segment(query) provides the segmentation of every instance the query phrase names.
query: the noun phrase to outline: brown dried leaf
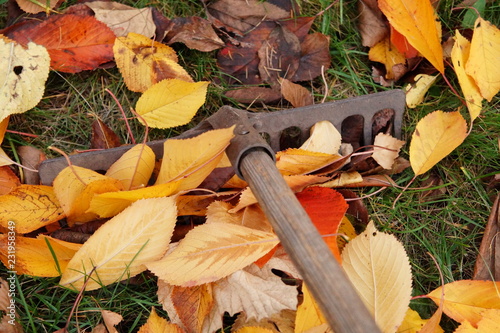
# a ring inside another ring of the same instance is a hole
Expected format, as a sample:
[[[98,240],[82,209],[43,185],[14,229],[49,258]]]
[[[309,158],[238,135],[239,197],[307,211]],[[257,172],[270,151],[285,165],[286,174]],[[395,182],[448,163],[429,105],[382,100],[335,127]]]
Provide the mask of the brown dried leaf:
[[[290,102],[295,108],[313,104],[314,100],[312,95],[310,91],[304,87],[298,84],[296,84],[287,79],[283,79],[281,82],[281,92],[284,98]]]
[[[211,23],[200,17],[195,16],[191,17],[179,17],[173,18],[170,22],[166,38],[168,45],[178,42],[184,43],[189,48],[205,52],[209,52],[224,47],[224,43],[215,32]]]
[[[388,35],[389,29],[388,24],[378,6],[378,0],[362,0],[358,2],[359,20],[358,24],[362,40],[362,45],[365,46],[372,47]]]
[[[329,67],[331,61],[329,47],[329,37],[320,33],[314,33],[306,36],[305,40],[301,44],[301,50],[300,54],[299,67],[295,73],[291,80],[294,82],[303,81],[309,81],[320,75],[325,70]]]
[[[28,13],[34,14],[42,12],[46,12],[48,13],[51,9],[55,7],[59,1],[60,0],[43,0],[39,1],[27,0],[16,0],[17,3],[20,8],[24,11]]]
[[[21,160],[21,164],[31,169],[37,169],[41,162],[46,159],[46,155],[39,149],[32,146],[22,146],[17,149],[17,152]],[[40,178],[38,172],[33,171],[26,169],[23,170],[24,176],[24,183],[36,185],[40,184]]]
[[[248,87],[246,88],[238,89],[227,91],[225,94],[226,97],[233,99],[241,103],[249,104],[260,103],[269,104],[274,103],[280,100],[282,96],[280,92],[276,90],[270,88],[262,87]]]
[[[92,122],[92,135],[90,145],[90,149],[107,149],[121,146],[121,141],[117,134],[108,126],[100,119],[97,119]]]

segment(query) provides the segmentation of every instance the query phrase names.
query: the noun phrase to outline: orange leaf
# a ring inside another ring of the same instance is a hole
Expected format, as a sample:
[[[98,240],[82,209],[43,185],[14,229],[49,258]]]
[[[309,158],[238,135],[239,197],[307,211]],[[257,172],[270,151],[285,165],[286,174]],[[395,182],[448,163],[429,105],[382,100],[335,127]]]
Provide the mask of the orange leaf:
[[[448,316],[456,321],[461,322],[467,321],[476,327],[482,318],[482,312],[488,309],[500,309],[500,297],[498,290],[500,287],[500,282],[472,280],[460,280],[445,285],[436,289],[427,295],[430,298],[438,305],[441,299],[442,288],[445,288],[444,297],[444,313]]]
[[[152,308],[151,313],[146,323],[139,329],[138,333],[160,333],[158,332],[167,333],[180,333],[184,332],[178,325],[170,323],[163,318],[159,317],[156,313],[155,308]]]
[[[413,58],[417,56],[418,52],[412,45],[408,43],[408,41],[405,36],[404,36],[396,30],[395,30],[393,26],[390,26],[390,40],[392,44],[396,47],[399,52],[403,54],[407,58]]]
[[[8,194],[11,191],[17,187],[21,184],[19,179],[12,170],[9,166],[1,166],[0,169],[0,195]]]
[[[15,223],[15,232],[24,234],[40,228],[59,220],[64,217],[64,212],[54,192],[52,187],[41,185],[21,185],[8,194],[0,196],[0,225],[4,227],[8,227],[11,220]]]
[[[401,33],[415,49],[419,51],[439,72],[443,73],[444,69],[443,54],[440,40],[441,36],[441,30],[438,18],[429,0],[379,0],[379,7],[387,18],[394,29]]]
[[[337,233],[343,217],[348,209],[348,205],[342,195],[333,189],[320,187],[310,187],[296,194],[297,197],[321,235],[329,235]],[[323,238],[339,262],[341,260],[339,250],[337,244],[337,235],[332,236],[327,236]]]
[[[192,287],[183,287],[175,286],[173,287],[171,296],[172,302],[181,321],[188,332],[202,332],[202,326],[205,318],[210,312],[214,303],[211,284],[203,284],[203,285]]]
[[[112,48],[115,38],[114,33],[103,23],[91,16],[85,16],[70,14],[64,15],[55,15],[51,16],[45,21],[37,25],[13,33],[11,38],[25,45],[29,42],[45,46],[50,55],[52,69],[69,73],[76,73],[85,70],[91,70],[96,69],[99,65],[113,60],[113,55]]]

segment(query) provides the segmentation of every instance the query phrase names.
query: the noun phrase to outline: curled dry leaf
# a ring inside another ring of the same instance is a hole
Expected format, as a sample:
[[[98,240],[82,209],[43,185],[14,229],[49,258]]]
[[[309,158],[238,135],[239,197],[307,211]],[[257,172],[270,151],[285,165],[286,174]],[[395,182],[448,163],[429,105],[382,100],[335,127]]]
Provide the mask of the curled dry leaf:
[[[204,19],[203,18],[194,16],[195,17],[177,17],[172,19],[168,28],[168,32],[165,39],[171,44],[178,42],[184,43],[189,48],[205,52],[209,52],[224,47],[224,43],[215,32],[211,23]]]
[[[171,79],[166,79],[155,84],[145,91],[136,104],[136,112],[141,115],[140,121],[145,125],[156,128],[169,128],[184,125],[189,123],[199,109],[205,102],[209,82],[204,81],[200,82],[189,82],[176,78]]]
[[[342,138],[340,133],[331,122],[327,121],[321,121],[314,124],[311,128],[311,132],[309,137],[302,145],[299,149],[315,152],[327,154],[338,154],[342,142]]]
[[[385,169],[392,169],[395,160],[398,156],[401,148],[405,143],[405,141],[399,140],[387,134],[380,133],[375,137],[374,144],[374,150],[372,156],[375,161],[381,166]]]
[[[100,119],[97,119],[92,122],[92,135],[90,145],[90,149],[107,149],[121,146],[121,141],[117,134],[108,126]]]
[[[70,286],[78,290],[82,288],[88,278],[85,290],[94,290],[140,273],[146,269],[145,263],[153,262],[161,258],[168,248],[176,221],[176,216],[175,198],[169,197],[145,199],[136,202],[100,227],[87,241],[80,249],[69,263],[59,283],[64,286]],[[93,268],[96,269],[90,274]]]
[[[389,33],[389,29],[382,13],[379,8],[376,0],[362,0],[358,2],[359,21],[358,25],[362,39],[362,45],[365,46],[372,47],[386,37]]]
[[[29,110],[37,105],[42,98],[45,88],[45,83],[48,77],[49,71],[50,56],[45,47],[31,42],[27,43],[26,47],[0,35],[0,76],[2,80],[0,87],[0,104],[2,107],[0,110],[0,123],[11,114],[22,113]],[[3,139],[3,132],[0,138]]]

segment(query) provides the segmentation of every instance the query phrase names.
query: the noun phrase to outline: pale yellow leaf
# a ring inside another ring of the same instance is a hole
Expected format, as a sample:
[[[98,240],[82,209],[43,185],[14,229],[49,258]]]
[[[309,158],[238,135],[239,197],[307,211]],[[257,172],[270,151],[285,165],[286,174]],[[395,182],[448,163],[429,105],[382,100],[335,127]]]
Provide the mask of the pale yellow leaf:
[[[403,320],[410,301],[412,289],[412,280],[411,269],[408,257],[403,246],[394,236],[380,232],[375,228],[374,223],[370,222],[365,231],[346,245],[342,253],[343,268],[366,306],[374,317],[377,324],[384,333],[395,332]]]
[[[476,83],[473,78],[466,73],[465,68],[469,58],[470,50],[470,42],[460,34],[460,33],[457,29],[455,42],[451,53],[451,57],[455,71],[457,75],[459,83],[465,98],[472,122],[474,121],[480,113],[482,108],[482,102],[483,98]]]
[[[391,43],[390,38],[388,36],[370,48],[368,56],[371,61],[379,62],[385,65],[387,74],[386,72],[385,79],[397,79],[393,69],[393,66],[400,64],[405,64],[406,60],[405,56]]]
[[[326,322],[326,321],[319,307],[314,299],[311,294],[305,283],[302,285],[303,299],[302,303],[298,306],[295,324],[295,333],[301,333],[306,331],[311,328],[318,326]]]
[[[141,116],[139,119],[143,125],[145,121],[149,127],[158,128],[169,128],[187,124],[194,116],[198,110],[205,102],[206,95],[209,82],[204,81],[198,82],[189,82],[174,78],[172,79],[166,79],[156,83],[146,90],[139,99],[136,105],[136,111]]]
[[[469,58],[465,66],[466,73],[473,77],[482,95],[489,103],[500,89],[500,68],[499,64],[500,44],[500,30],[488,21],[478,17],[475,23],[474,32],[471,42]]]
[[[214,222],[208,224],[204,224],[196,227],[190,231],[174,250],[159,261],[147,264],[148,269],[160,278],[173,285],[186,286],[193,286],[218,280],[229,275],[242,268],[252,263],[270,251],[279,241],[275,234],[252,229],[234,224]]]
[[[0,142],[1,144],[3,140],[8,126],[10,116],[7,116],[7,117],[0,121]]]
[[[11,159],[8,156],[2,148],[0,148],[0,166],[4,166],[14,164],[16,163]]]
[[[147,186],[149,180],[152,174],[155,164],[155,155],[152,149],[148,146],[144,144],[138,144],[133,147],[122,155],[117,161],[110,166],[106,173],[106,176],[120,180],[125,190],[131,190]]]
[[[406,38],[410,44],[424,56],[439,72],[444,73],[443,53],[441,45],[441,30],[439,20],[430,0],[378,0],[379,7],[394,28]]]
[[[152,308],[151,313],[146,323],[139,329],[138,333],[180,333],[184,332],[178,325],[170,323],[165,319],[157,315],[155,308]]]
[[[409,84],[405,87],[406,97],[406,103],[409,108],[414,108],[422,103],[425,95],[429,89],[435,81],[437,77],[437,75],[434,76],[422,74],[419,74],[415,76],[413,84]]]
[[[323,187],[331,187],[329,188],[341,187],[353,184],[359,183],[363,181],[363,178],[359,172],[355,171],[350,171],[348,172],[341,172],[338,176],[331,180],[320,184],[318,184],[318,186]]]
[[[448,155],[464,141],[467,135],[467,124],[465,120],[458,111],[452,112],[434,111],[423,118],[419,121],[413,134],[410,146],[410,163],[415,175],[421,175],[430,169],[442,159]]]
[[[488,309],[481,312],[481,318],[475,327],[466,320],[453,332],[455,333],[495,333],[500,332],[500,309]]]
[[[216,167],[223,156],[225,151],[234,135],[233,132],[234,127],[231,128],[212,130],[193,138],[180,140],[174,139],[166,140],[164,144],[164,155],[156,184],[160,184],[182,180],[177,191],[196,188],[212,171]]]
[[[372,157],[377,163],[385,169],[392,169],[395,159],[399,156],[399,152],[401,148],[406,142],[395,138],[390,135],[384,133],[380,133],[376,135],[374,142],[374,149]]]
[[[170,47],[161,43],[154,41],[147,37],[136,33],[130,33],[125,37],[120,37],[116,38],[113,50],[117,66],[120,71],[129,90],[137,92],[144,92],[157,83],[167,79],[178,78],[192,83],[192,79],[189,75],[177,62],[177,56],[174,50]]]
[[[12,114],[25,112],[36,106],[43,96],[45,88],[45,84],[49,73],[50,57],[45,47],[29,42],[26,48],[13,41],[7,41],[0,36],[0,106],[0,121]]]
[[[178,181],[164,184],[156,185],[134,190],[126,191],[108,192],[95,195],[91,200],[87,213],[94,213],[103,218],[111,217],[116,215],[132,204],[134,202],[143,199],[164,197],[172,195],[177,189],[180,182]]]
[[[321,121],[316,123],[311,127],[311,131],[310,136],[302,145],[299,149],[315,152],[329,154],[338,154],[341,144],[342,139],[340,133],[331,122],[327,121]]]
[[[410,308],[408,308],[404,319],[402,323],[398,328],[397,333],[424,333],[420,330],[429,322],[429,319],[422,319],[418,313]],[[438,333],[443,333],[444,331],[438,324],[437,327],[431,332]]]
[[[0,225],[6,228],[9,226],[9,221],[15,221],[15,231],[22,234],[30,232],[57,221],[64,218],[64,212],[54,192],[52,187],[41,185],[20,185],[9,193],[5,195],[0,196]]]
[[[54,180],[53,185],[56,196],[67,217],[70,226],[76,222],[88,222],[98,217],[96,213],[87,212],[91,201],[95,194],[117,191],[124,189],[120,181],[100,174],[95,171],[76,166],[68,166],[60,172]]]
[[[482,317],[482,312],[488,309],[495,309],[500,310],[500,282],[472,280],[460,280],[444,285],[444,306],[443,311],[449,317],[459,322],[469,321],[472,325],[477,326]],[[439,304],[443,287],[439,287],[427,295],[430,298],[437,304]]]
[[[89,279],[85,290],[93,290],[127,278],[140,273],[146,269],[145,264],[160,259],[168,248],[176,221],[176,214],[175,199],[170,197],[139,200],[100,227],[85,243],[69,263],[59,283],[64,286],[70,286],[78,290],[82,288],[86,279]],[[95,266],[95,271],[90,274]]]
[[[81,245],[62,241],[47,236],[43,236],[35,239],[27,237],[17,236],[15,240],[16,244],[15,253],[15,266],[12,267],[12,261],[10,261],[8,244],[9,240],[7,235],[0,235],[0,258],[6,267],[10,270],[17,271],[18,274],[24,274],[43,277],[53,277],[60,276],[69,262]],[[55,259],[50,249],[55,253]],[[50,243],[50,248],[47,244]]]
[[[297,175],[310,173],[317,170],[334,163],[338,163],[340,167],[347,162],[347,159],[337,154],[328,154],[308,151],[301,149],[286,149],[288,150],[281,151],[276,154],[276,158],[277,160],[276,165],[282,175]]]

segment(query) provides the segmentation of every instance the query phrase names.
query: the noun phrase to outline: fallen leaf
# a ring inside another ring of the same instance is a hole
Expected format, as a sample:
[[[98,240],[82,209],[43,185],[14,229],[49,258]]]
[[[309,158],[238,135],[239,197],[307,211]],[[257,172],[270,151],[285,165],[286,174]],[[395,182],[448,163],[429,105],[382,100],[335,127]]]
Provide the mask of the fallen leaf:
[[[465,66],[465,70],[467,74],[473,77],[483,97],[490,103],[492,99],[500,89],[500,70],[498,63],[497,55],[500,54],[500,30],[488,21],[478,17],[474,26],[474,33],[471,41],[469,57]]]
[[[51,9],[52,9],[58,4],[59,0],[43,0],[39,1],[27,0],[16,0],[16,2],[21,9],[22,10],[28,13],[35,14],[40,12],[44,12],[49,13]]]
[[[278,333],[294,333],[294,324],[296,315],[296,311],[291,309],[285,309],[281,311],[276,313],[269,317],[258,320],[254,318],[248,318],[244,312],[240,313],[232,326],[232,330],[235,331],[241,328],[248,327],[257,327],[270,330],[271,332]]]
[[[281,92],[274,89],[269,88],[265,87],[245,87],[238,89],[233,89],[225,92],[224,95],[228,98],[233,99],[241,103],[250,104],[260,103],[269,104],[275,103],[281,100],[282,96]]]
[[[328,181],[320,184],[317,186],[324,187],[328,187],[333,188],[344,187],[348,185],[349,185],[357,184],[363,182],[363,178],[359,172],[355,171],[350,171],[352,172],[342,172],[336,177],[331,180]]]
[[[147,269],[145,263],[153,262],[161,258],[168,248],[176,221],[176,214],[175,199],[171,197],[145,199],[136,202],[100,227],[82,246],[69,263],[61,278],[60,285],[80,290],[86,282],[85,290],[93,290],[136,275]]]
[[[5,234],[0,236],[0,258],[4,265],[10,270],[15,271],[19,274],[24,274],[42,277],[58,277],[65,270],[69,262],[81,245],[58,240],[47,236],[39,236],[39,238],[32,238],[20,236],[15,236],[15,265],[12,264],[11,250],[8,243],[13,241]],[[50,249],[47,244],[50,243]]]
[[[193,138],[180,140],[176,139],[166,140],[164,144],[164,156],[158,176],[156,184],[160,184],[178,181],[182,181],[177,190],[192,189],[197,187],[212,171],[223,157],[225,150],[233,137],[233,127],[223,129],[219,129],[205,132]]]
[[[169,128],[187,124],[194,116],[198,110],[205,102],[206,95],[209,82],[204,81],[198,82],[189,82],[175,78],[171,79],[166,79],[155,84],[145,91],[136,104],[136,112],[142,116],[138,119],[145,125],[155,128]]]
[[[49,54],[44,47],[31,42],[25,47],[0,35],[0,77],[3,83],[0,88],[0,105],[2,105],[0,112],[0,123],[11,114],[22,113],[31,109],[37,105],[43,96],[45,87],[45,83],[48,77],[50,59]],[[3,132],[1,137],[3,140]]]
[[[122,155],[117,161],[110,166],[105,175],[112,178],[120,180],[125,190],[131,190],[147,186],[153,172],[155,165],[155,155],[152,149],[145,144],[138,144],[133,147]]]
[[[373,152],[372,157],[377,163],[385,169],[392,169],[395,160],[398,156],[401,148],[405,143],[405,141],[399,140],[387,134],[380,133],[375,137],[374,144],[374,148]]]
[[[374,223],[370,222],[365,231],[346,245],[342,253],[343,268],[363,301],[375,319],[382,332],[395,332],[403,320],[409,305],[412,291],[412,282],[411,267],[404,247],[394,236],[380,232],[375,228]]]
[[[168,28],[168,32],[165,38],[168,42],[168,44],[172,44],[178,42],[185,44],[189,48],[205,52],[209,52],[224,47],[224,43],[215,32],[210,22],[200,17],[193,16],[191,17],[176,17],[171,20]]]
[[[402,323],[398,328],[397,333],[417,333],[422,332],[421,329],[425,326],[429,319],[422,319],[418,313],[410,308],[408,308],[404,319]],[[436,333],[442,333],[445,331],[438,325],[435,330],[430,331]]]
[[[318,305],[309,291],[306,284],[303,282],[302,289],[303,295],[303,299],[302,303],[298,306],[297,311],[295,323],[295,333],[302,333],[306,331],[311,328],[318,326],[326,322],[326,321]]]
[[[302,86],[294,83],[287,79],[283,79],[280,81],[281,87],[281,93],[285,99],[291,103],[294,108],[310,105],[314,102],[312,94],[309,90]]]
[[[400,53],[397,49],[391,42],[389,37],[386,37],[372,47],[370,49],[368,55],[371,61],[379,62],[385,65],[386,71],[385,79],[392,79],[397,80],[401,77],[395,73],[393,69],[395,65],[401,64],[405,64],[406,60],[404,54]]]
[[[410,108],[414,108],[422,103],[425,95],[437,78],[437,74],[436,76],[427,75],[423,74],[419,74],[415,76],[413,84],[409,84],[405,87],[406,97],[406,105]]]
[[[362,40],[362,46],[372,47],[386,37],[389,33],[389,29],[382,13],[378,7],[378,4],[376,0],[360,0],[358,4],[359,19],[358,24]]]
[[[295,73],[291,79],[293,82],[306,81],[310,81],[319,76],[330,67],[331,60],[329,44],[330,46],[330,38],[324,34],[318,33],[313,33],[307,35],[301,45],[299,65]]]
[[[460,34],[460,33],[457,29],[455,42],[452,49],[451,56],[454,68],[468,108],[471,119],[471,121],[474,121],[480,113],[482,108],[482,102],[483,98],[476,83],[473,78],[466,73],[466,65],[468,61],[470,53],[470,42]]]
[[[113,48],[114,55],[117,66],[120,71],[129,90],[137,92],[145,92],[155,84],[164,80],[177,78],[187,82],[193,82],[192,78],[178,62],[177,56],[175,52],[171,47],[152,40],[142,35],[135,33],[130,33],[125,37],[120,37],[116,38]]]
[[[40,184],[40,179],[39,174],[37,170],[41,162],[46,159],[46,155],[39,149],[32,146],[27,146],[18,146],[17,153],[21,161],[21,164],[27,168],[23,170],[23,183],[26,184],[36,185]]]
[[[21,185],[19,178],[18,178],[9,166],[0,166],[0,197],[7,194],[20,185]]]
[[[98,217],[95,213],[87,212],[91,201],[95,194],[118,191],[123,189],[121,182],[119,180],[108,177],[91,170],[76,166],[68,166],[59,173],[53,182],[54,192],[62,207],[69,223],[72,225],[77,222],[88,222]]]
[[[312,126],[310,130],[310,134],[309,138],[305,141],[299,149],[315,152],[327,154],[339,154],[339,150],[342,142],[342,138],[340,133],[331,122],[327,121],[319,121]]]
[[[256,326],[247,326],[245,327],[240,328],[237,330],[233,332],[237,333],[274,333],[274,331],[268,328]]]
[[[158,316],[154,307],[153,307],[149,317],[147,321],[144,325],[140,327],[138,333],[181,333],[184,331],[176,325],[168,322],[167,320]]]
[[[19,321],[19,315],[15,309],[15,301],[12,297],[12,293],[11,290],[15,290],[16,286],[13,280],[8,278],[8,281],[0,278],[0,311],[5,312],[1,318],[0,327],[0,331],[4,333],[24,333],[22,326]]]
[[[308,151],[301,149],[286,149],[288,150],[281,151],[276,154],[276,158],[277,160],[276,165],[282,175],[298,175],[310,173],[319,170],[328,166],[340,164],[338,167],[339,168],[347,162],[345,158],[336,154],[328,154]]]
[[[101,310],[101,313],[108,333],[118,333],[117,329],[114,327],[117,325],[123,320],[123,318],[120,314],[107,310]]]
[[[0,225],[6,228],[10,225],[10,221],[15,221],[15,231],[22,234],[28,233],[62,219],[65,215],[54,192],[52,187],[41,185],[20,185],[9,193],[0,197]]]
[[[462,280],[449,283],[432,291],[426,296],[433,300],[438,306],[441,299],[442,289],[444,287],[444,306],[443,311],[449,317],[461,323],[468,320],[475,328],[482,319],[482,312],[488,309],[495,309],[500,310],[500,296],[497,289],[500,287],[500,282],[469,280]]]
[[[492,332],[498,332],[500,329],[500,324],[498,319],[500,315],[500,310],[496,309],[489,309],[481,312],[481,318],[477,324],[476,327],[472,325],[466,319],[453,333],[471,333]]]
[[[404,55],[406,59],[414,58],[418,56],[418,51],[410,44],[408,42],[407,38],[396,30],[393,26],[390,26],[390,38],[392,45],[394,45],[398,50],[398,51]]]
[[[92,122],[92,135],[90,145],[90,149],[106,149],[113,148],[121,146],[121,141],[117,134],[112,130],[100,119],[97,119]]]
[[[85,2],[85,5],[92,9],[97,20],[106,24],[114,33],[118,37],[126,36],[127,34],[131,32],[143,35],[147,37],[153,37],[156,30],[156,26],[153,20],[152,12],[152,8],[135,8],[120,3],[107,1],[94,1],[90,2]]]
[[[184,287],[174,286],[172,290],[171,299],[174,307],[187,332],[200,332],[205,318],[210,312],[212,308],[214,300],[213,299],[212,284],[205,284],[193,287]]]
[[[99,65],[113,60],[112,46],[115,39],[114,33],[103,23],[91,16],[85,16],[70,14],[52,15],[46,20],[37,25],[21,30],[13,32],[11,38],[16,40],[21,44],[26,44],[32,42],[45,47],[50,55],[50,65],[53,70],[70,73],[76,73],[85,70],[95,70]]]
[[[173,285],[188,287],[219,280],[250,264],[271,250],[279,241],[275,234],[252,229],[234,224],[217,222],[197,226],[191,230],[175,249],[160,260],[147,264],[148,269],[161,279]]]
[[[420,175],[426,172],[441,160],[449,154],[463,142],[467,136],[467,125],[465,120],[458,111],[452,112],[434,111],[423,118],[419,121],[413,134],[410,146],[410,164],[416,176]]]
[[[441,38],[441,27],[436,13],[429,0],[418,1],[408,0],[379,0],[379,7],[394,28],[404,36],[405,36],[409,43],[423,55],[440,73],[444,73],[444,67],[443,56],[440,38]]]

